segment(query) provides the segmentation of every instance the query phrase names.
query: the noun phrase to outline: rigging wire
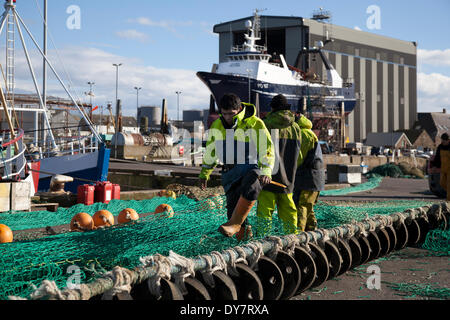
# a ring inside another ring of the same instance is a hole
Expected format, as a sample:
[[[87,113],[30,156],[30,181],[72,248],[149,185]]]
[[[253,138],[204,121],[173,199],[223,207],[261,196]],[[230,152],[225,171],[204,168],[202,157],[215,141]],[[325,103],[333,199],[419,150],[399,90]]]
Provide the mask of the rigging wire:
[[[35,3],[42,20],[47,28],[47,31],[51,42],[54,48],[57,57],[67,78],[68,84],[69,82],[69,87],[74,89],[72,89],[75,94],[77,99],[81,102],[83,101],[75,88],[75,87],[72,80],[62,59],[57,48],[52,34],[49,28],[48,27],[47,21],[44,20],[44,17],[41,9],[37,0],[35,0]],[[85,117],[88,118],[88,116],[82,107],[80,109]]]

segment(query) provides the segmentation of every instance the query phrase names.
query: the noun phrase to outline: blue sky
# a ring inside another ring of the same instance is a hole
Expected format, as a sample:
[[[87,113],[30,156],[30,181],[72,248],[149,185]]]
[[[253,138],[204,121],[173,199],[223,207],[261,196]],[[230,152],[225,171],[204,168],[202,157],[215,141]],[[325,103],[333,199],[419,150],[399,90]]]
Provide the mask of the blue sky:
[[[183,92],[180,100],[182,109],[207,109],[209,104],[208,91],[195,75],[195,71],[209,71],[213,63],[218,62],[218,36],[212,33],[213,26],[219,23],[251,16],[255,8],[266,9],[261,15],[299,16],[309,18],[313,11],[321,7],[333,13],[332,24],[359,29],[403,40],[418,42],[418,79],[419,111],[439,111],[445,106],[450,107],[450,38],[447,33],[450,28],[450,0],[419,1],[415,0],[378,1],[374,0],[308,1],[301,0],[265,1],[211,1],[201,0],[179,1],[172,0],[160,1],[138,0],[133,1],[103,0],[48,0],[49,10],[49,29],[56,48],[49,42],[50,55],[62,77],[67,80],[64,70],[68,71],[72,80],[70,86],[77,96],[88,101],[88,97],[83,93],[89,89],[87,81],[94,81],[95,104],[104,105],[115,98],[115,69],[111,63],[124,63],[120,69],[119,98],[123,99],[124,113],[131,116],[136,111],[136,92],[133,88],[137,86],[144,88],[140,91],[140,104],[159,105],[164,97],[168,100],[171,118],[175,117],[177,89]],[[42,26],[38,5],[42,10],[43,0],[17,0],[17,10],[40,43],[42,36]],[[370,16],[366,11],[370,5],[379,6],[381,15],[380,29],[368,30],[367,21]],[[71,16],[66,10],[75,4],[80,10],[80,29],[69,29],[66,22]],[[31,91],[32,83],[25,78],[26,68],[17,67],[17,90]],[[49,93],[63,95],[62,89],[50,84]],[[40,59],[33,53],[38,76],[40,75]]]

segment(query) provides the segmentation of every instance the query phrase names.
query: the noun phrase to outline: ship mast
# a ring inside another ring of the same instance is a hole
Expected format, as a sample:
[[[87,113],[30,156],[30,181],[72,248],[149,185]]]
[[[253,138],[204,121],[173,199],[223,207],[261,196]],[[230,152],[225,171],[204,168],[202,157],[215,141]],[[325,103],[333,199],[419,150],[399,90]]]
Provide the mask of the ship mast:
[[[91,131],[99,142],[103,143],[103,140],[95,129],[92,122],[85,115],[78,104],[73,97],[49,60],[46,53],[42,50],[19,14],[16,10],[15,0],[5,0],[5,11],[0,19],[0,33],[1,33],[6,22],[8,22],[8,31],[14,27],[16,28],[20,38],[28,65],[39,101],[40,108],[37,112],[42,112],[46,128],[53,148],[57,149],[53,133],[51,128],[49,119],[50,115],[45,103],[37,82],[32,62],[29,55],[24,37],[20,26],[22,26],[42,56],[45,62],[44,65],[49,67],[71,100],[74,105],[82,115],[89,127]],[[7,58],[7,90],[11,89],[10,94],[13,92],[14,86],[14,58]],[[14,35],[10,32],[7,36],[7,41],[9,45],[7,45],[7,57],[14,57]],[[15,101],[11,101],[11,107]],[[9,24],[11,20],[12,25]]]
[[[5,24],[7,25],[6,36],[6,80],[7,100],[9,110],[13,110],[14,106],[15,73],[15,30],[17,29],[23,46],[25,55],[31,72],[36,90],[38,93],[40,104],[44,117],[45,125],[47,126],[48,132],[53,148],[56,148],[56,145],[53,134],[50,128],[49,116],[48,111],[43,104],[33,69],[32,65],[18,20],[18,14],[15,9],[15,0],[6,0],[4,5],[5,11],[1,17],[0,28],[0,34],[2,31]]]

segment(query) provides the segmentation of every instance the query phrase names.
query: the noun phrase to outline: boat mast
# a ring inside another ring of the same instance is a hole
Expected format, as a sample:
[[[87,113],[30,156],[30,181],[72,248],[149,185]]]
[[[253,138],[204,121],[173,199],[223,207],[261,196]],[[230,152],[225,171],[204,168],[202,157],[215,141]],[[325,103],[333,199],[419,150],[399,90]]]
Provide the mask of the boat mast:
[[[43,15],[44,20],[43,23],[43,49],[44,55],[47,55],[47,0],[44,0]],[[43,58],[43,76],[42,93],[42,97],[44,109],[46,109],[47,105],[46,106],[47,94],[47,66],[45,58]],[[46,141],[46,130],[43,130],[43,141]],[[44,124],[45,126],[45,122],[43,122]]]
[[[44,59],[45,65],[49,66],[55,76],[72,101],[74,105],[82,115],[94,135],[99,142],[103,144],[103,140],[93,126],[93,123],[85,115],[83,111],[67,88],[45,53],[39,45],[23,20],[15,9],[15,0],[5,0],[5,12],[1,18],[0,31],[1,32],[6,21],[9,15],[13,17],[17,30],[21,40],[25,55],[28,64],[35,88],[44,117],[47,133],[48,131],[53,148],[57,149],[54,137],[51,128],[49,120],[49,113],[43,101],[43,95],[42,95],[37,82],[32,64],[21,29],[21,25],[23,26],[26,32]]]
[[[3,13],[0,28],[0,33],[1,33],[6,22],[7,25],[7,32],[6,39],[7,43],[6,48],[6,88],[8,97],[9,111],[14,107],[14,81],[15,67],[14,63],[15,49],[15,29],[17,28],[24,50],[25,55],[31,72],[42,110],[47,128],[53,148],[56,148],[53,134],[50,128],[49,121],[47,113],[47,109],[43,106],[42,99],[40,95],[30,58],[27,51],[26,46],[17,18],[17,13],[15,9],[15,0],[5,0],[5,12]]]

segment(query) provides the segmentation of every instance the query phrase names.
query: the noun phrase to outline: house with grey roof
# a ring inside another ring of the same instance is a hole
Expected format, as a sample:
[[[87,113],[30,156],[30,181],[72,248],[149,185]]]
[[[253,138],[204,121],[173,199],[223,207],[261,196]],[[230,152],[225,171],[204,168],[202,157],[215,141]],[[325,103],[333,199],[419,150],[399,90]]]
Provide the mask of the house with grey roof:
[[[418,129],[420,128],[426,130],[434,142],[437,147],[441,142],[440,138],[443,133],[447,133],[450,134],[450,114],[447,114],[446,109],[443,109],[443,112],[422,113],[418,113],[418,121],[414,124],[413,128]]]
[[[412,129],[408,130],[398,130],[398,132],[404,132],[412,144],[414,149],[421,149],[425,150],[430,149],[435,149],[436,146],[433,140],[430,136],[425,129]]]
[[[375,147],[381,147],[393,149],[408,149],[412,148],[412,144],[404,132],[399,132],[377,133],[372,132],[367,135],[365,145]]]

